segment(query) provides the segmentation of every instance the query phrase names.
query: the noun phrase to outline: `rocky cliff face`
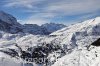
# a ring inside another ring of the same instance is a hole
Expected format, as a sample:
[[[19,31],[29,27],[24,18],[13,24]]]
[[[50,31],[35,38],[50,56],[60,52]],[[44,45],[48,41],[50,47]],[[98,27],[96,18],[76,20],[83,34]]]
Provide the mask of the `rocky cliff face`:
[[[22,31],[21,24],[18,23],[16,19],[16,18],[11,15],[4,12],[0,11],[0,30],[3,31],[11,33],[17,33],[21,31]]]

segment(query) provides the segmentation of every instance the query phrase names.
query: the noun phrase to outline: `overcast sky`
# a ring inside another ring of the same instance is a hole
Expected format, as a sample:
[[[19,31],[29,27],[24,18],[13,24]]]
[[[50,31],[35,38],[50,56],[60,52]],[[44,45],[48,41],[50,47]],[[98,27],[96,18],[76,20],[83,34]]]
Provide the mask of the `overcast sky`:
[[[23,24],[26,23],[38,24],[40,25],[44,23],[54,22],[55,23],[63,23],[69,25],[67,24],[72,24],[74,23],[83,21],[88,19],[93,18],[100,16],[100,0],[0,0],[0,10],[3,11],[7,12],[7,13],[11,14],[18,19],[19,22]]]

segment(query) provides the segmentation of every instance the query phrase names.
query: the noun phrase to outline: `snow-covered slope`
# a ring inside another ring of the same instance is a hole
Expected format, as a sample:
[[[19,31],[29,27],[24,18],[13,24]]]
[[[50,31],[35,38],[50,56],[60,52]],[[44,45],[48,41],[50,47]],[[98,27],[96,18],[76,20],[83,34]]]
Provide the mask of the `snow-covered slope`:
[[[92,46],[89,48],[87,47],[93,43],[91,42],[93,42],[99,38],[100,38],[100,17],[98,17],[96,18],[85,21],[81,23],[76,23],[78,24],[71,25],[62,29],[50,34],[51,35],[40,35],[26,34],[22,33],[14,34],[6,33],[1,31],[0,34],[0,50],[5,49],[7,49],[7,51],[6,53],[10,52],[10,53],[12,52],[8,51],[9,47],[10,49],[14,49],[19,54],[21,53],[17,47],[15,45],[16,42],[21,49],[27,53],[29,49],[33,50],[34,49],[34,52],[32,51],[28,53],[34,54],[35,53],[33,52],[38,53],[37,56],[40,55],[45,56],[41,58],[45,58],[44,57],[49,61],[46,66],[98,66],[100,65],[99,60],[100,62],[100,47]],[[2,56],[2,52],[1,54],[0,52],[1,62],[6,63],[6,61],[3,61],[2,58],[6,58],[4,59],[7,60],[6,55],[8,56],[9,55],[5,54]],[[14,64],[12,62],[16,63],[17,66],[17,63],[13,61],[15,57],[11,57],[10,60],[12,61],[7,64]],[[19,65],[18,63],[18,66],[22,66],[22,62],[21,61]],[[20,62],[20,58],[22,60],[23,58],[18,57],[17,61],[18,59]],[[37,64],[33,65],[35,66],[40,66]],[[37,48],[38,50],[39,51],[35,51]],[[5,50],[1,51],[4,52],[5,52]],[[43,64],[40,65],[44,66]],[[33,66],[32,65],[28,65],[31,66]],[[9,66],[11,65],[7,65]],[[28,66],[27,64],[26,66]],[[40,59],[40,56],[39,57]]]
[[[85,22],[74,24],[75,25],[71,25],[67,27],[57,31],[51,34],[52,35],[57,35],[66,34],[70,32],[70,33],[77,32],[88,31],[89,28],[93,29],[94,27],[96,30],[95,26],[98,26],[97,30],[98,28],[99,30],[100,18],[100,17],[97,17],[97,18],[84,21]]]
[[[67,49],[71,49],[71,53],[70,53],[59,59],[58,60],[53,66],[98,66],[100,65],[99,61],[100,61],[99,57],[100,59],[100,51],[99,53],[100,47],[95,47],[90,49],[90,51],[88,51],[88,46],[92,44],[92,42],[93,42],[99,38],[100,38],[100,17],[96,17],[98,18],[88,20],[81,23],[77,23],[79,24],[72,25],[61,30],[55,32],[50,35],[56,35],[60,37],[61,38],[63,38],[61,44],[65,44],[67,45]]]
[[[67,43],[71,41],[71,40],[75,40],[79,38],[83,38],[93,36],[99,36],[100,34],[100,29],[99,31],[100,25],[100,17],[96,17],[98,18],[88,20],[81,23],[80,23],[73,25],[67,27],[57,31],[49,35],[55,35],[63,38],[62,44],[63,43]]]

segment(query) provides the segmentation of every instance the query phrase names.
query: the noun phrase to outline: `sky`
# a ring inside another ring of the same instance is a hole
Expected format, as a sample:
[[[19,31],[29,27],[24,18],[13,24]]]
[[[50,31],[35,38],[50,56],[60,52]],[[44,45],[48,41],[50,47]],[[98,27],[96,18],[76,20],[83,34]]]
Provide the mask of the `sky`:
[[[46,23],[51,23],[49,22],[56,23],[62,23],[68,25],[73,24],[78,22],[82,22],[82,21],[97,17],[99,17],[100,15],[100,0],[0,0],[0,11],[3,11],[8,13],[12,15],[17,18],[18,22],[20,22],[22,24],[36,24],[40,25]]]

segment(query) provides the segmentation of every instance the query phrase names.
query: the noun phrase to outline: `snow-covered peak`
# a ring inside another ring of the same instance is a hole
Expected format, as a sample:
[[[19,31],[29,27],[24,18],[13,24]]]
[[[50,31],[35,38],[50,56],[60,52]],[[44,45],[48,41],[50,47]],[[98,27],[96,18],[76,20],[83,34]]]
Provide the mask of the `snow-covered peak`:
[[[66,34],[70,32],[70,33],[77,32],[81,32],[86,31],[90,28],[92,28],[98,25],[100,25],[100,17],[96,17],[96,18],[84,21],[85,22],[74,24],[75,25],[71,25],[62,29],[55,32],[50,35],[59,35]]]
[[[16,18],[11,15],[6,13],[2,11],[0,11],[0,20],[1,20],[7,23],[12,24],[16,24],[17,22]]]
[[[63,24],[50,23],[46,23],[46,24],[41,25],[41,27],[45,28],[49,31],[48,32],[52,33],[53,32],[61,29],[67,26]]]
[[[94,21],[96,25],[97,22],[97,24],[100,23],[100,17],[96,17]]]
[[[45,23],[47,24],[44,24],[40,26],[36,24],[27,24],[23,25],[23,32],[29,33],[37,35],[37,34],[44,35],[48,35],[53,32],[65,27],[65,25],[61,24],[49,23]]]

